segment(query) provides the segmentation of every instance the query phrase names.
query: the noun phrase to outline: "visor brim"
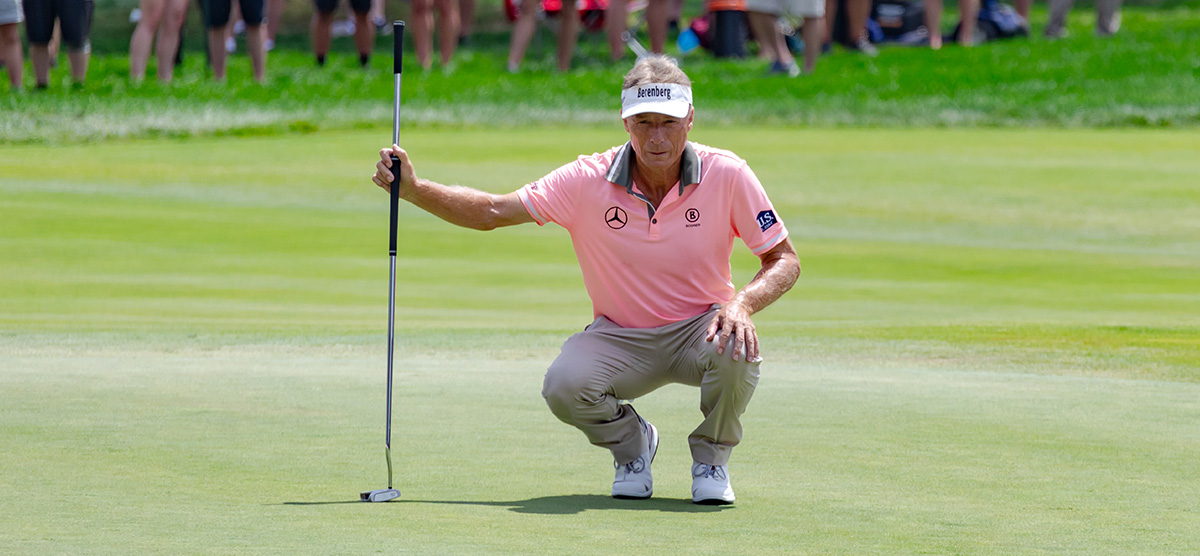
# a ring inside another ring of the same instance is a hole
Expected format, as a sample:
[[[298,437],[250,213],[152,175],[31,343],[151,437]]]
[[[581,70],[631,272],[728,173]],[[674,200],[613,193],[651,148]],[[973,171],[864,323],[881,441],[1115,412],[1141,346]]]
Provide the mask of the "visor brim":
[[[646,113],[657,113],[676,118],[685,118],[690,112],[691,108],[691,104],[684,100],[672,100],[670,101],[653,101],[637,103],[623,110],[621,114],[622,119],[636,115]]]

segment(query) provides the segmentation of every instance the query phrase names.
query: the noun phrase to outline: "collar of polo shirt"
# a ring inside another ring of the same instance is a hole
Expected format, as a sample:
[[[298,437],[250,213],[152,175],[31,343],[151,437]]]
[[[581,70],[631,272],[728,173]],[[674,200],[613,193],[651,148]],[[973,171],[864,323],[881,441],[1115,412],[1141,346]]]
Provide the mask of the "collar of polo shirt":
[[[635,162],[636,153],[631,143],[627,143],[620,147],[613,159],[612,163],[605,176],[607,181],[623,187],[632,194],[633,181],[632,176],[632,169]],[[679,194],[683,195],[686,185],[699,185],[701,172],[701,160],[689,141],[684,148],[680,165]]]

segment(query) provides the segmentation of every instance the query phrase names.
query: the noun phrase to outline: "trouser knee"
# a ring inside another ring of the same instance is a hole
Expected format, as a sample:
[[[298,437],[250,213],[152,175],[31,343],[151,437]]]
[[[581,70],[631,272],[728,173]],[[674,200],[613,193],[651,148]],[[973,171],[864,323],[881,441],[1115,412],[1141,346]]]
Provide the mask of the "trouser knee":
[[[759,361],[748,361],[744,355],[737,360],[732,359],[732,347],[733,341],[731,340],[724,353],[717,354],[717,342],[706,342],[703,352],[703,357],[707,364],[709,369],[706,373],[705,381],[724,387],[747,387],[752,388],[757,384],[759,373]]]
[[[555,362],[548,370],[545,377],[542,394],[552,413],[561,420],[568,423],[574,423],[578,421],[580,416],[585,413],[588,406],[596,404],[594,400],[597,396],[589,392],[587,382],[581,379],[575,370]]]

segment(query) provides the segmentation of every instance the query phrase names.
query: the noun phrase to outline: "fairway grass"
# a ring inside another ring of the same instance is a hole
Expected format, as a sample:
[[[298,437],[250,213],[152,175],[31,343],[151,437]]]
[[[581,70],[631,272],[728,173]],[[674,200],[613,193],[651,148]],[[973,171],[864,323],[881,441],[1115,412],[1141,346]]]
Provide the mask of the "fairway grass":
[[[387,197],[368,182],[381,142],[378,132],[319,133],[305,136],[102,143],[74,149],[8,145],[0,151],[0,529],[2,554],[1194,554],[1200,551],[1200,316],[1200,134],[1191,131],[827,130],[698,127],[692,138],[745,156],[769,190],[806,269],[794,290],[756,318],[767,361],[731,470],[739,502],[729,509],[690,505],[686,436],[699,420],[697,391],[670,386],[635,403],[664,435],[655,467],[656,497],[645,503],[610,500],[611,459],[549,413],[539,395],[542,375],[564,339],[592,319],[567,234],[554,226],[525,226],[486,233],[459,230],[405,205],[400,224],[395,452],[401,501],[380,505],[353,503],[360,491],[384,487],[383,418],[387,281]],[[575,157],[625,140],[617,125],[566,134],[556,130],[417,130],[403,134],[419,175],[505,193]],[[734,260],[735,283],[745,284],[758,261],[739,244]]]

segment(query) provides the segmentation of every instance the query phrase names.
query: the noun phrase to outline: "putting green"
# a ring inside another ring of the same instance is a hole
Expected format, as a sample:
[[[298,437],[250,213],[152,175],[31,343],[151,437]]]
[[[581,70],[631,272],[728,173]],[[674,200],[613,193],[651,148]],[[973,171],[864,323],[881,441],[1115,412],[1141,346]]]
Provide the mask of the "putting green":
[[[739,152],[759,172],[789,228],[806,270],[795,290],[757,318],[768,360],[731,470],[740,503],[725,509],[690,505],[686,435],[699,420],[695,390],[670,386],[636,403],[663,433],[653,501],[638,503],[606,498],[611,460],[549,414],[539,395],[542,372],[564,338],[590,320],[590,308],[564,231],[528,226],[483,233],[455,229],[407,206],[402,212],[395,447],[402,501],[381,505],[353,503],[359,491],[384,487],[383,392],[387,286],[386,196],[368,183],[380,141],[376,133],[96,144],[71,149],[17,146],[0,152],[0,554],[276,554],[309,553],[520,554],[680,553],[779,554],[1185,554],[1200,551],[1195,464],[1200,455],[1200,164],[1197,132],[707,129],[699,126],[692,138]],[[623,140],[617,127],[608,130],[416,131],[403,135],[423,177],[509,191],[576,156]],[[756,259],[740,246],[733,265],[739,285],[754,274]]]

